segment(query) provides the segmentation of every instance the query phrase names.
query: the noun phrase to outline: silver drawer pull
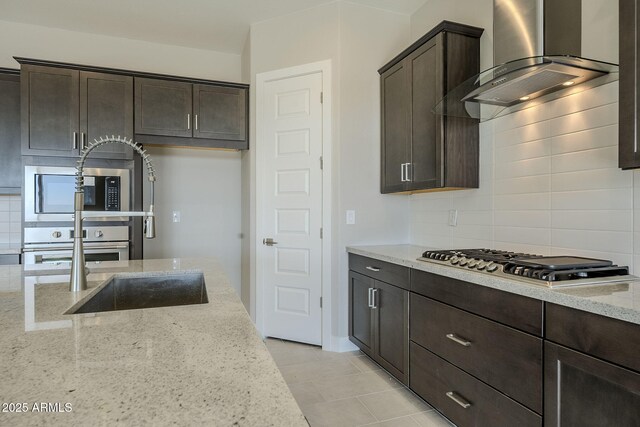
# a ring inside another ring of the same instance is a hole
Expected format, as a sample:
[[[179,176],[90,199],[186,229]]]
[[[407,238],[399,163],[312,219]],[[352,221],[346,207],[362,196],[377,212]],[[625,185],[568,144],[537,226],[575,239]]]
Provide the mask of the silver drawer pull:
[[[378,268],[371,266],[367,266],[366,269],[374,272],[379,272],[380,270],[380,268]]]
[[[459,405],[465,409],[469,408],[472,404],[465,399],[461,397],[456,395],[453,391],[449,391],[451,392],[446,392],[446,396],[448,397]]]
[[[447,334],[446,337],[451,340],[461,345],[466,347],[470,347],[471,346],[471,342],[469,341],[467,341],[458,337],[454,334]]]

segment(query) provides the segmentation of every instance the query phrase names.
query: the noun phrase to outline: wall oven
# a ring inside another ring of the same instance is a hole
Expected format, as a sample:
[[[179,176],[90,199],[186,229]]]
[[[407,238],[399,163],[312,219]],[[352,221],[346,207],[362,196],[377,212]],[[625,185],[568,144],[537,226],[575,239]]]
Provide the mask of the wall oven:
[[[75,174],[77,170],[73,167],[43,166],[25,166],[25,179],[24,214],[25,222],[60,221],[71,221],[74,210]],[[84,211],[130,211],[130,171],[126,169],[98,168],[84,168],[85,200]],[[91,218],[92,221],[128,221],[128,217]]]
[[[48,270],[69,269],[71,265],[73,242],[73,227],[43,227],[33,228],[29,227],[24,229],[23,265],[25,271],[38,270]],[[129,258],[128,226],[106,226],[104,227],[87,227],[83,228],[85,261],[88,267],[109,267],[126,266]]]

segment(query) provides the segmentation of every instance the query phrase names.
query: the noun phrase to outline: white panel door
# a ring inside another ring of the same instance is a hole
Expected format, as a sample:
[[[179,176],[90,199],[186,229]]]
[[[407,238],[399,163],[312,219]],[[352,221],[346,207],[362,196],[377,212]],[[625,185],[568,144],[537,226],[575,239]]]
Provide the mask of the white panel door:
[[[312,74],[265,82],[262,114],[263,129],[260,131],[263,157],[260,161],[264,164],[261,189],[264,205],[262,220],[263,239],[271,238],[276,243],[270,245],[264,241],[260,251],[263,275],[263,291],[264,335],[302,342],[320,345],[322,340],[321,294],[322,252],[321,228],[322,224],[322,175],[320,159],[322,154],[322,107],[321,103],[322,73]]]

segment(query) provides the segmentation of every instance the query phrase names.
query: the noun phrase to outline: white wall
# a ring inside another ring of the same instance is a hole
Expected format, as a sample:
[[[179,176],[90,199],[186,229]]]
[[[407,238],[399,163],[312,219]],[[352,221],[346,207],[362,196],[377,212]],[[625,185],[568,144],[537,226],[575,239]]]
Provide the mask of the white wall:
[[[170,257],[212,255],[221,259],[233,284],[240,294],[240,238],[241,194],[240,177],[241,164],[239,153],[190,149],[168,149],[148,148],[157,170],[158,180],[156,187],[158,218],[158,237],[154,240],[144,240],[145,257]],[[31,25],[0,21],[0,66],[14,68],[20,65],[11,58],[18,56],[115,68],[227,81],[242,81],[241,55],[158,44],[135,40],[69,31]],[[172,209],[181,211],[183,221],[179,224],[170,223]]]
[[[144,258],[170,258],[212,256],[219,259],[236,291],[240,296],[241,193],[240,153],[233,151],[152,147],[145,147],[152,159],[158,180],[155,186],[155,208],[157,215],[155,239],[143,241]],[[172,223],[172,211],[180,211],[181,223]],[[148,185],[144,185],[144,206],[148,206]]]
[[[411,196],[411,243],[434,247],[487,247],[544,254],[570,254],[611,259],[618,263],[631,266],[636,272],[640,271],[640,221],[634,219],[640,212],[634,205],[640,198],[640,172],[621,171],[617,166],[618,134],[618,83],[613,83],[564,98],[480,124],[480,189]],[[593,2],[584,2],[583,19],[594,21],[597,10],[599,25],[606,25],[608,37],[592,43],[589,38],[583,38],[583,51],[586,55],[617,62],[617,10],[597,8]],[[458,8],[438,7],[440,0],[431,0],[412,19],[412,31],[419,33],[423,21],[415,18],[429,15],[433,21],[448,19],[468,23],[463,19],[471,19],[463,8],[474,9],[476,0],[457,0]],[[458,209],[458,227],[447,226],[449,209]],[[477,25],[488,28],[492,25],[490,17],[486,16]]]
[[[25,24],[4,21],[0,21],[0,61],[0,67],[18,68],[19,64],[13,60],[13,56],[18,56],[123,69],[219,80],[239,81],[241,77],[241,59],[239,55],[153,43],[130,39],[83,33]]]
[[[395,243],[408,240],[408,201],[406,197],[384,196],[379,193],[379,76],[375,71],[409,43],[409,16],[392,13],[347,2],[336,2],[255,24],[251,28],[251,72],[253,85],[257,73],[329,59],[332,61],[332,94],[333,190],[332,207],[333,238],[332,317],[332,332],[334,349],[347,342],[347,261],[345,246],[350,244]],[[346,226],[344,222],[345,209],[354,209],[357,213],[357,225]],[[255,101],[252,96],[252,118],[255,118]],[[255,206],[252,204],[252,224],[255,218]],[[255,244],[250,255],[255,263]],[[255,172],[255,159],[251,159],[251,169]],[[251,241],[256,242],[255,230],[252,230]],[[255,300],[251,300],[252,313],[255,313]],[[253,271],[251,284],[255,287],[255,272]]]

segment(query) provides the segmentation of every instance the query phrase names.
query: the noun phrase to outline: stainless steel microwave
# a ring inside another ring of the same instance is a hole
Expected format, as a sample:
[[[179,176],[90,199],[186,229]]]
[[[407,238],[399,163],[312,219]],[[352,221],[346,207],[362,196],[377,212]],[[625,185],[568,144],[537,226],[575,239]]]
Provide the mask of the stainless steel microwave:
[[[40,166],[25,166],[25,185],[24,208],[25,222],[56,221],[71,221],[74,210],[75,176],[76,171],[74,167]],[[96,168],[84,168],[85,211],[129,211],[130,201],[130,171],[126,169]],[[128,217],[90,218],[94,220],[127,221]]]

